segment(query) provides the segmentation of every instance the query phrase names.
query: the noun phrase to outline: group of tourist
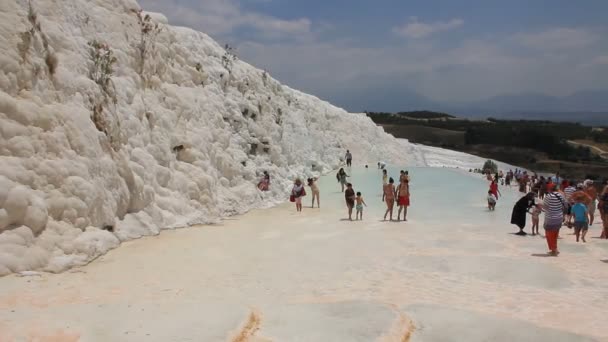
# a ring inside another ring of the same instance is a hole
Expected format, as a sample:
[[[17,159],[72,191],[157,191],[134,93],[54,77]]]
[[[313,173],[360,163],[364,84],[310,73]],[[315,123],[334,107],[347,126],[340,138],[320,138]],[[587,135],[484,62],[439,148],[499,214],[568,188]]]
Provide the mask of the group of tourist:
[[[408,171],[400,170],[399,185],[395,187],[393,178],[388,176],[387,169],[382,169],[383,194],[382,199],[386,204],[387,208],[383,219],[386,221],[388,215],[390,221],[393,221],[394,204],[396,203],[399,207],[397,215],[397,221],[401,221],[401,214],[403,211],[403,221],[407,221],[407,216],[408,208],[410,205],[410,177]]]
[[[551,177],[539,176],[535,173],[531,174],[524,170],[517,169],[513,171],[491,173],[483,171],[490,182],[487,199],[488,209],[494,211],[501,193],[498,185],[509,186],[516,184],[523,195],[514,205],[510,221],[520,229],[515,235],[526,235],[525,228],[527,215],[531,215],[532,227],[532,235],[539,235],[540,217],[544,212],[543,226],[550,255],[556,256],[560,253],[557,244],[560,230],[564,225],[573,230],[577,242],[581,241],[585,243],[588,230],[594,223],[597,208],[603,223],[603,227],[600,238],[608,239],[608,183],[600,193],[592,180],[586,180],[580,183],[562,178],[559,174]],[[387,205],[383,219],[393,221],[395,202],[399,208],[396,221],[407,221],[408,208],[410,204],[410,177],[408,171],[401,170],[399,176],[399,184],[395,186],[395,180],[389,176],[384,163],[379,161],[377,169],[382,170],[382,200]],[[348,182],[349,176],[344,168],[340,168],[335,177],[343,192],[348,213],[348,219],[352,221],[352,214],[355,209],[355,220],[363,220],[363,206],[367,206],[361,192],[356,192],[352,183]],[[302,198],[307,195],[303,182],[299,178],[294,181],[290,201],[295,203],[298,212],[302,211]],[[320,196],[316,178],[308,178],[307,183],[312,193],[312,209],[316,201],[320,209]],[[259,190],[267,190],[271,179],[265,171],[264,176],[258,185]],[[347,169],[352,166],[352,153],[347,150],[345,157]],[[481,173],[481,170],[474,170]]]
[[[386,163],[378,162],[378,168],[382,170],[382,201],[386,203],[387,209],[384,216],[384,220],[388,219],[393,222],[393,217],[395,202],[398,206],[397,221],[407,221],[407,214],[410,203],[410,179],[409,172],[402,170],[399,176],[399,184],[395,187],[395,182],[393,178],[388,176],[387,170],[384,168]],[[355,210],[355,220],[363,220],[363,209],[367,205],[361,192],[356,192],[353,187],[353,184],[348,181],[349,176],[344,168],[340,168],[336,174],[336,179],[340,186],[344,196],[348,214],[348,220],[353,220],[352,215]],[[290,197],[290,201],[295,203],[297,212],[302,212],[302,198],[307,194],[303,183],[301,179],[297,178],[294,182]],[[318,178],[309,178],[307,181],[312,193],[312,203],[311,207],[314,208],[315,198],[320,209],[319,189],[317,182]],[[352,167],[352,154],[348,149],[345,158],[347,168]],[[259,187],[262,189],[262,187],[265,177],[260,183]]]
[[[588,180],[578,183],[576,181],[564,179],[557,174],[552,177],[537,176],[536,174],[529,175],[527,171],[518,170],[514,172],[510,170],[504,175],[500,172],[491,177],[490,188],[488,192],[488,210],[494,210],[499,194],[498,183],[508,186],[514,181],[519,187],[519,191],[526,194],[517,201],[512,210],[511,223],[519,227],[519,231],[515,235],[527,235],[525,228],[527,214],[531,215],[532,221],[532,235],[539,234],[540,215],[544,212],[544,224],[545,236],[549,250],[549,255],[555,256],[559,254],[557,243],[560,230],[564,225],[573,230],[577,241],[586,242],[586,237],[589,227],[594,223],[596,209],[599,209],[603,224],[601,238],[608,238],[608,184],[599,195],[593,180]]]
[[[295,203],[297,212],[302,212],[302,198],[307,195],[303,182],[300,178],[295,178],[294,185],[292,189],[290,197],[290,201]],[[311,188],[312,199],[311,208],[314,208],[315,202],[315,198],[317,202],[317,207],[320,208],[320,192],[319,188],[317,184],[318,178],[307,178],[307,185]]]

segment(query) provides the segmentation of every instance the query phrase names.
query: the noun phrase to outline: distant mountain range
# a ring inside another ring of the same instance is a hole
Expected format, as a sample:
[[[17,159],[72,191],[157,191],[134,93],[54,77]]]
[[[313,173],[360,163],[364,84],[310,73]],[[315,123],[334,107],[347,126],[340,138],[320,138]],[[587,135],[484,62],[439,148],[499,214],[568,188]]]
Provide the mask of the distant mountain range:
[[[530,111],[534,112],[538,111],[543,112],[554,111],[569,112],[592,111],[604,111],[608,112],[608,91],[581,91],[565,97],[556,97],[538,93],[528,93],[497,96],[471,104],[475,107],[491,110],[497,110],[509,112],[516,111]]]
[[[427,110],[445,112],[462,117],[477,118],[493,117],[498,118],[525,119],[561,121],[572,121],[592,125],[601,125],[608,126],[608,90],[593,90],[577,92],[568,96],[560,97],[551,96],[539,93],[525,93],[495,96],[481,101],[461,103],[443,103],[434,101],[413,91],[397,91],[393,89],[380,89],[375,95],[369,93],[358,96],[349,95],[351,104],[348,109],[355,111],[364,111],[362,110],[393,112],[421,110]],[[352,98],[356,98],[359,103],[352,103]]]

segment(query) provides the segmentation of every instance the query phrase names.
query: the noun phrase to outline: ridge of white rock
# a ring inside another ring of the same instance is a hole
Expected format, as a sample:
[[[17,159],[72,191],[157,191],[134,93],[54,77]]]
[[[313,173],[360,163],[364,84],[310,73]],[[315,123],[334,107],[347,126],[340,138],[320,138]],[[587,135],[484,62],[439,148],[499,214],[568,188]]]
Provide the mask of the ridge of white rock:
[[[418,165],[420,161],[413,145],[393,138],[362,114],[350,114],[319,99],[284,86],[264,72],[238,60],[205,34],[181,27],[171,27],[163,15],[143,12],[133,0],[74,0],[66,1],[32,0],[29,7],[27,1],[5,0],[0,3],[0,191],[0,275],[33,270],[59,272],[88,262],[126,240],[157,234],[163,229],[214,222],[223,217],[283,201],[293,179],[335,169],[347,149],[352,150],[356,161],[374,163],[380,159],[399,164]],[[272,178],[271,191],[262,193],[255,186],[263,170],[269,171]]]

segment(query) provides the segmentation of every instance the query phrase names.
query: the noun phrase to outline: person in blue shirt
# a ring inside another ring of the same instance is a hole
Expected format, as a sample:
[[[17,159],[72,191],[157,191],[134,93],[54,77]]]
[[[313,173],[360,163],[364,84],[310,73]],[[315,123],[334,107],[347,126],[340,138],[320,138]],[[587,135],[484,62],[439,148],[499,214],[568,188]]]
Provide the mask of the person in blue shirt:
[[[559,185],[561,185],[562,181],[562,179],[559,174],[558,172],[555,176],[551,177],[552,180],[554,184]]]
[[[588,209],[586,205],[582,201],[577,199],[576,203],[571,207],[571,212],[574,217],[574,224],[576,239],[577,242],[579,242],[579,237],[582,237],[582,241],[586,243],[585,237],[588,231]],[[582,231],[582,236],[580,235]]]

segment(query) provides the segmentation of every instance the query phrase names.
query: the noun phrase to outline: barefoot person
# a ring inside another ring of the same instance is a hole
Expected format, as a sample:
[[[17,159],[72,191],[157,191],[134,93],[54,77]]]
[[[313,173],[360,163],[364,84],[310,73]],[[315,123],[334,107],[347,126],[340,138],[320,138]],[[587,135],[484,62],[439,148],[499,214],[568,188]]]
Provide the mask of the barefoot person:
[[[402,180],[399,185],[397,192],[398,203],[399,207],[397,220],[400,221],[400,215],[402,211],[404,212],[403,221],[407,221],[407,211],[410,204],[410,200],[409,181],[407,176],[405,172],[401,178]]]
[[[351,183],[347,183],[346,186],[345,195],[345,199],[348,210],[349,220],[352,221],[352,213],[355,203],[356,195],[355,197],[355,192],[353,188]]]
[[[317,201],[318,208],[320,208],[320,192],[317,183],[318,178],[314,177],[316,178],[308,178],[308,185],[311,189],[312,197],[312,201],[311,208],[314,208],[315,198]]]
[[[351,167],[352,165],[352,155],[350,151],[348,150],[347,150],[345,155],[346,163],[347,167]]]
[[[539,204],[535,204],[532,208],[530,212],[532,219],[532,235],[539,235],[539,229],[540,215],[542,212],[542,206]]]
[[[520,230],[515,234],[523,236],[527,235],[524,230],[526,223],[526,215],[529,209],[533,206],[534,202],[534,193],[530,192],[519,200],[515,204],[512,212],[511,223],[518,226]]]
[[[388,184],[388,177],[387,170],[382,170],[382,182],[383,190],[382,201],[386,200],[385,199],[384,187]]]
[[[302,211],[302,199],[306,194],[304,186],[300,178],[297,178],[294,183],[294,186],[293,186],[291,195],[295,202],[297,211],[300,212]]]
[[[395,201],[395,192],[396,192],[394,184],[394,180],[391,176],[391,178],[389,178],[389,182],[383,186],[383,195],[385,202],[387,206],[387,209],[384,216],[384,221],[386,221],[386,217],[390,214],[389,220],[392,221],[393,209]]]
[[[550,192],[547,193],[544,200],[543,209],[545,213],[544,226],[546,238],[549,250],[549,255],[553,256],[557,256],[559,252],[557,244],[558,240],[559,232],[562,226],[564,219],[564,213],[567,209],[566,201],[563,195],[557,191],[556,187],[552,187]]]
[[[587,233],[588,229],[588,210],[587,205],[583,202],[584,198],[579,196],[575,198],[574,194],[573,197],[574,204],[571,209],[571,213],[574,218],[574,225],[576,238],[576,242],[579,242],[579,236],[583,242],[586,242],[585,237]]]
[[[492,192],[491,190],[488,191],[487,200],[488,208],[490,211],[494,211],[497,203],[496,198]]]
[[[361,192],[357,192],[356,197],[356,220],[362,220],[363,214],[363,206],[366,206],[367,208],[367,205],[362,197],[362,196]]]
[[[341,185],[341,191],[344,192],[345,186],[347,182],[347,177],[349,177],[346,173],[344,169],[345,168],[340,168],[336,176],[338,181]]]
[[[500,194],[500,196],[502,195],[499,190],[498,184],[496,181],[492,180],[490,184],[490,191],[494,196],[496,199],[497,201],[499,197]]]

